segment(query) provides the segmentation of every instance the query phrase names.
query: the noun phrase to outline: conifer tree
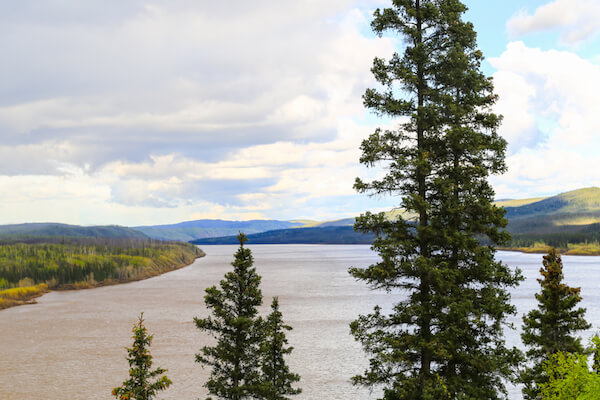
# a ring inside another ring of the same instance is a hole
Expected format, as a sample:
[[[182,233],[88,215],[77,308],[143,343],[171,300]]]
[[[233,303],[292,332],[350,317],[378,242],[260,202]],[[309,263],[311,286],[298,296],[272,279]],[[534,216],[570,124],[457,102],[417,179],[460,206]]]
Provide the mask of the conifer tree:
[[[288,400],[289,396],[301,393],[301,388],[292,388],[292,385],[300,380],[300,375],[291,373],[284,357],[293,351],[293,347],[285,347],[288,343],[285,332],[291,330],[291,326],[284,324],[282,314],[279,310],[279,305],[278,298],[274,296],[271,307],[272,311],[267,317],[265,323],[265,338],[261,347],[262,393],[262,398],[269,400]]]
[[[244,247],[247,237],[241,232],[238,236],[240,246],[232,263],[233,271],[228,272],[220,283],[220,290],[213,286],[206,289],[205,304],[213,315],[206,318],[194,318],[195,324],[200,330],[209,332],[217,341],[216,346],[204,346],[196,357],[196,362],[212,367],[211,375],[205,386],[211,394],[223,399],[240,400],[257,398],[260,393],[260,348],[264,335],[263,321],[258,315],[257,307],[262,304],[262,294],[259,286],[261,279],[253,265],[253,258],[250,250]]]
[[[521,336],[523,342],[529,349],[526,354],[533,365],[522,372],[521,381],[525,386],[523,390],[524,397],[529,400],[541,398],[539,388],[540,384],[547,382],[548,378],[543,369],[543,364],[553,354],[558,352],[569,353],[585,353],[580,338],[573,335],[578,331],[590,328],[584,317],[585,309],[580,307],[576,308],[581,299],[580,288],[572,288],[563,283],[563,264],[560,256],[553,247],[543,258],[543,266],[540,270],[543,279],[537,279],[541,286],[541,292],[534,296],[538,301],[538,306],[523,317],[523,332]]]
[[[132,328],[134,342],[132,347],[127,349],[130,369],[129,371],[130,379],[124,381],[121,387],[117,387],[112,390],[112,395],[121,400],[150,400],[154,398],[158,392],[164,390],[170,386],[173,382],[166,376],[162,376],[167,370],[160,368],[151,371],[153,362],[149,349],[154,335],[148,335],[147,330],[143,323],[143,312],[139,318],[138,323]]]
[[[378,195],[388,194],[401,196],[400,208],[412,219],[367,213],[356,220],[355,230],[377,234],[372,248],[380,255],[381,261],[366,268],[352,268],[350,272],[373,287],[402,293],[391,314],[387,315],[377,306],[372,314],[362,316],[351,324],[352,333],[371,357],[369,369],[354,378],[354,383],[369,386],[384,385],[384,399],[426,399],[501,398],[505,390],[503,380],[509,378],[520,359],[520,351],[505,346],[503,331],[508,316],[515,313],[508,290],[522,279],[520,273],[495,260],[493,245],[504,244],[508,239],[503,210],[493,205],[494,193],[488,181],[489,175],[505,171],[504,155],[506,143],[497,133],[501,118],[490,111],[496,100],[491,80],[479,72],[482,54],[476,47],[476,34],[471,23],[461,20],[466,8],[459,0],[394,0],[390,8],[376,10],[371,26],[377,35],[390,31],[403,37],[405,46],[403,55],[396,54],[388,61],[376,58],[371,71],[383,89],[368,89],[363,98],[366,107],[381,115],[403,119],[397,129],[378,130],[362,143],[361,162],[368,166],[383,165],[387,173],[382,179],[366,182],[357,178],[355,187],[358,191]],[[490,246],[481,245],[481,238],[486,239]]]

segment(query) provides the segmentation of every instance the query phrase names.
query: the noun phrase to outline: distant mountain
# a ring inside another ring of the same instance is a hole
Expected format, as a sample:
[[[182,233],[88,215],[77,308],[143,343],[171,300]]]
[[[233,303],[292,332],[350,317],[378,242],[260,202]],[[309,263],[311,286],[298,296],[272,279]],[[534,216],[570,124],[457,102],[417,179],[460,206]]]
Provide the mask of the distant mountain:
[[[498,206],[507,207],[517,207],[529,204],[540,201],[546,199],[545,197],[536,197],[538,198],[516,199],[504,199],[495,201],[494,204]]]
[[[0,236],[7,237],[21,237],[25,236],[48,237],[58,237],[62,236],[69,237],[92,237],[115,238],[149,238],[145,234],[130,228],[115,225],[105,226],[92,226],[86,227],[82,226],[53,223],[26,223],[24,224],[0,225]]]
[[[592,187],[564,193],[546,198],[498,200],[495,204],[504,207],[509,221],[507,230],[512,233],[514,241],[535,241],[580,243],[589,240],[596,240],[600,234],[600,188]],[[249,236],[250,242],[255,244],[296,243],[370,243],[373,235],[363,235],[353,231],[354,217],[339,220],[322,222],[306,221],[306,226],[299,228],[267,231]],[[210,239],[194,240],[196,244],[236,244],[235,232],[227,235]],[[411,220],[411,216],[398,209],[387,213],[388,218],[395,218],[400,215]]]
[[[314,222],[305,226],[306,227],[316,227],[321,228],[328,227],[349,226],[353,226],[355,222],[355,218],[346,218],[344,219],[334,220],[322,222]]]
[[[150,237],[163,240],[169,240],[192,241],[196,239],[237,235],[239,231],[249,234],[281,229],[304,226],[305,222],[297,221],[261,220],[239,221],[234,221],[202,219],[203,220],[188,221],[170,225],[140,226],[131,228],[139,231]]]
[[[597,231],[596,225],[600,222],[600,188],[591,187],[563,193],[519,206],[512,207],[506,206],[506,216],[509,221],[508,230],[512,233],[545,233]]]
[[[55,223],[32,223],[0,226],[0,239],[12,237],[61,237],[150,238],[165,240],[190,241],[197,244],[236,243],[235,235],[241,231],[248,235],[252,243],[316,243],[347,244],[370,243],[374,236],[361,234],[353,231],[354,218],[325,221],[299,220],[288,221],[268,220],[233,221],[204,219],[167,225],[143,226],[130,228],[119,226],[92,226],[88,227]],[[507,230],[513,234],[513,241],[532,242],[537,240],[560,243],[576,243],[596,240],[600,240],[600,187],[590,187],[543,198],[497,200],[495,204],[504,207],[509,221]],[[412,221],[415,217],[397,209],[386,213],[388,218],[393,219],[400,215]]]
[[[248,235],[248,243],[251,244],[371,244],[375,235],[355,232],[352,226],[328,226],[326,227],[320,227],[298,228],[275,230]],[[198,239],[190,242],[199,245],[220,244],[238,244],[237,236],[226,236],[224,237]]]

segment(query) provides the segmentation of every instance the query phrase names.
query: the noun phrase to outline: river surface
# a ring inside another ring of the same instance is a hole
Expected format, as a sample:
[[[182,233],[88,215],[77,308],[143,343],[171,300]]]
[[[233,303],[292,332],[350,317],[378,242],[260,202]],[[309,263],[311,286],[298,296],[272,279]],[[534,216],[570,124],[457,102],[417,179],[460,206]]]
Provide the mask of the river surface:
[[[185,268],[146,280],[122,285],[79,291],[53,292],[38,299],[38,304],[17,307],[0,311],[0,400],[98,399],[111,399],[110,391],[128,377],[125,347],[131,345],[131,328],[142,310],[149,332],[155,336],[151,349],[156,365],[165,368],[174,384],[157,398],[164,399],[204,399],[207,393],[203,386],[210,372],[194,362],[194,355],[204,345],[212,343],[206,334],[195,328],[192,317],[206,317],[208,313],[203,303],[204,289],[218,283],[230,266],[236,246],[201,246],[207,255]],[[283,318],[295,329],[288,333],[288,339],[295,348],[289,359],[290,368],[301,375],[303,392],[295,399],[377,399],[378,393],[351,386],[348,379],[365,368],[366,360],[360,347],[349,334],[348,324],[361,313],[367,313],[377,304],[388,310],[398,296],[370,290],[347,274],[349,266],[365,267],[378,259],[368,246],[350,245],[251,245],[258,273],[262,275],[263,312],[267,314],[272,296],[279,296]],[[600,257],[564,256],[565,278],[569,285],[582,287],[583,306],[587,307],[587,320],[594,325],[589,331],[581,333],[585,343],[600,326]],[[542,255],[499,252],[498,257],[510,266],[521,268],[527,279],[513,293],[513,300],[520,314],[513,319],[518,327],[521,323],[521,315],[536,305],[535,296]],[[521,345],[517,331],[506,331],[507,341],[512,345]],[[509,387],[511,399],[520,399],[520,389]]]

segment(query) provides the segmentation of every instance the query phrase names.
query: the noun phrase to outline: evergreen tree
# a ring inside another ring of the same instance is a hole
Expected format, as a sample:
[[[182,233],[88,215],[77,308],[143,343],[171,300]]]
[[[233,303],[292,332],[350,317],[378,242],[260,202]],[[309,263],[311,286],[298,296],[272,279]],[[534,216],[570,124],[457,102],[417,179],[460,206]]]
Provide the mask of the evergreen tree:
[[[253,258],[250,250],[244,247],[247,237],[241,232],[238,236],[240,246],[232,263],[233,271],[228,272],[220,283],[220,290],[214,286],[206,289],[205,302],[208,309],[212,311],[212,316],[202,319],[194,318],[196,326],[201,330],[209,332],[217,341],[216,346],[206,346],[201,349],[201,353],[196,354],[196,362],[212,367],[211,375],[205,386],[211,394],[223,399],[239,400],[256,398],[260,393],[260,348],[264,335],[263,321],[258,315],[257,307],[262,304],[262,294],[259,286],[261,279],[253,266]]]
[[[158,392],[164,390],[170,386],[172,382],[167,376],[162,376],[167,370],[160,368],[151,371],[153,362],[149,350],[154,335],[148,335],[147,330],[143,323],[143,312],[139,318],[138,323],[132,328],[134,342],[132,348],[127,348],[130,370],[129,371],[130,379],[124,381],[121,387],[117,387],[112,390],[112,395],[121,400],[150,400],[154,398]],[[155,382],[151,382],[156,378]]]
[[[271,307],[272,311],[266,319],[265,326],[265,339],[261,347],[262,391],[262,398],[269,400],[288,400],[290,395],[295,395],[301,393],[301,388],[292,388],[292,384],[300,380],[300,375],[290,372],[289,368],[285,361],[284,356],[291,353],[294,347],[285,347],[289,343],[284,332],[291,330],[291,326],[284,324],[282,314],[279,310],[279,306],[278,297],[273,298]]]
[[[541,292],[535,295],[538,302],[538,308],[530,311],[527,315],[523,316],[523,332],[521,336],[523,342],[529,349],[526,354],[533,365],[522,372],[520,381],[524,384],[523,393],[526,399],[541,399],[539,386],[547,381],[548,377],[543,370],[543,364],[553,354],[558,352],[569,353],[585,353],[580,338],[574,336],[575,332],[587,329],[591,326],[584,320],[585,308],[576,308],[581,299],[580,288],[572,288],[563,283],[563,267],[561,258],[555,249],[551,249],[543,258],[543,268],[539,269],[543,278],[538,280],[541,286]]]
[[[372,248],[380,255],[381,261],[366,268],[352,268],[349,272],[374,288],[402,292],[391,314],[387,315],[377,306],[372,314],[361,316],[351,324],[352,333],[371,357],[370,366],[362,375],[352,378],[355,384],[384,386],[384,399],[433,399],[500,398],[505,391],[503,379],[510,377],[520,359],[520,351],[506,347],[503,337],[503,326],[516,310],[510,303],[509,288],[518,284],[522,276],[496,260],[493,245],[504,244],[510,236],[502,230],[506,225],[503,210],[493,205],[494,193],[488,181],[489,174],[503,173],[506,142],[497,133],[501,118],[490,111],[496,100],[491,80],[479,71],[483,56],[476,46],[476,36],[472,24],[461,20],[466,8],[459,0],[394,0],[392,7],[376,11],[371,26],[378,35],[391,31],[403,36],[406,46],[403,55],[396,54],[388,61],[376,58],[371,71],[383,89],[368,89],[364,96],[364,105],[379,114],[403,119],[397,130],[376,130],[362,145],[361,162],[369,167],[382,163],[387,172],[383,179],[365,182],[357,178],[355,188],[361,193],[401,195],[401,206],[406,217],[389,218],[384,214],[366,214],[357,219],[355,230],[377,234]],[[491,246],[482,246],[480,238],[486,238]]]

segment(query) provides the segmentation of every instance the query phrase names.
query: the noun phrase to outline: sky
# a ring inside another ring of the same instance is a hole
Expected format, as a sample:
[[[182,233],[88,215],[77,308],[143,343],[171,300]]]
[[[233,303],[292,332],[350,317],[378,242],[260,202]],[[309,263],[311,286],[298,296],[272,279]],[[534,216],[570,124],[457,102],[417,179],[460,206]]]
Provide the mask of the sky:
[[[0,1],[0,224],[31,222],[58,222],[87,225],[153,225],[205,218],[234,219],[305,219],[326,220],[390,209],[401,202],[397,197],[372,197],[356,193],[351,186],[357,176],[368,179],[378,172],[359,165],[360,143],[379,125],[386,124],[363,107],[361,96],[375,82],[369,71],[374,57],[389,57],[403,45],[392,36],[376,37],[368,27],[374,8],[389,6],[389,0],[270,0],[213,2],[192,0],[127,0],[116,2],[97,0]],[[499,133],[508,140],[507,173],[490,178],[498,199],[546,196],[574,189],[600,185],[600,0],[468,0],[466,19],[474,23],[480,47],[486,58],[482,70],[493,77],[499,100],[494,110],[505,117]]]

